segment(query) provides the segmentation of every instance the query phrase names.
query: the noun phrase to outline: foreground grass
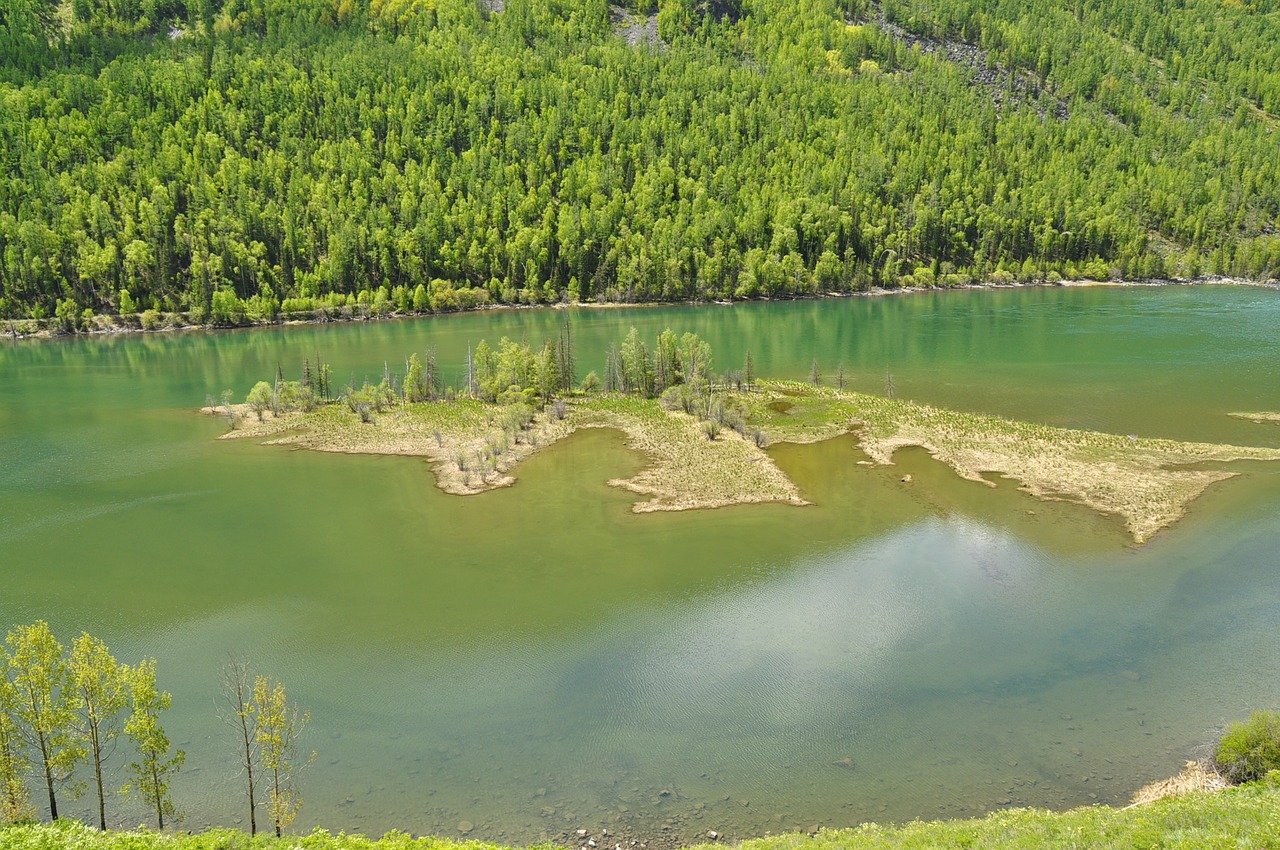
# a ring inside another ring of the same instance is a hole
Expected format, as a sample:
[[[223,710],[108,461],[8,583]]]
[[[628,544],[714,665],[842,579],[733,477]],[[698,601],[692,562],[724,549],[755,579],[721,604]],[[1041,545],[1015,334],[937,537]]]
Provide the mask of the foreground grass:
[[[1203,792],[1167,798],[1125,810],[1099,806],[1059,813],[1030,809],[1001,811],[983,818],[890,825],[865,824],[852,829],[824,830],[813,836],[783,835],[748,840],[739,845],[744,850],[911,850],[929,848],[1006,848],[1010,850],[1041,848],[1244,848],[1280,846],[1280,791],[1261,783],[1212,793]],[[413,838],[396,832],[379,839],[316,832],[308,836],[277,838],[261,836],[253,838],[234,830],[216,830],[193,835],[158,834],[150,831],[101,833],[77,823],[63,822],[56,826],[40,825],[0,828],[0,846],[8,850],[295,850],[504,850],[499,845],[434,838]],[[701,850],[725,845],[707,844]]]
[[[994,486],[984,475],[996,474],[1017,481],[1022,489],[1042,499],[1070,501],[1119,518],[1139,544],[1182,517],[1191,503],[1213,484],[1235,475],[1220,465],[1238,460],[1280,460],[1280,450],[1123,436],[1046,426],[792,382],[761,382],[753,392],[717,390],[724,402],[744,411],[747,429],[762,428],[770,441],[813,442],[853,431],[873,463],[888,464],[899,447],[920,446],[964,478]],[[514,428],[501,407],[468,400],[430,402],[392,407],[365,422],[341,405],[329,405],[307,414],[289,414],[258,423],[252,415],[226,437],[247,437],[323,451],[424,456],[431,462],[440,487],[450,493],[469,494],[513,483],[512,470],[528,455],[584,427],[614,427],[625,433],[631,446],[645,455],[650,464],[636,476],[609,482],[650,498],[633,506],[637,512],[692,509],[756,502],[805,503],[798,489],[754,442],[725,427],[713,441],[705,436],[700,422],[684,413],[666,410],[655,400],[608,394],[573,398],[561,420],[543,411],[524,427]]]

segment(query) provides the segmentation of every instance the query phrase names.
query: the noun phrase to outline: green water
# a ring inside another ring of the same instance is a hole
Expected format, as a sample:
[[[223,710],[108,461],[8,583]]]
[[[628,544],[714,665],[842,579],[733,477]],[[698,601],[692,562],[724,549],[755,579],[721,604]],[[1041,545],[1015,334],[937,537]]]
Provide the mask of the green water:
[[[478,339],[554,337],[563,312],[514,311],[381,323],[0,343],[0,625],[46,618],[65,639],[82,628],[104,637],[122,660],[153,654],[175,702],[167,726],[190,755],[175,790],[189,829],[243,818],[232,734],[218,721],[218,667],[231,653],[281,677],[314,717],[307,738],[319,756],[302,783],[307,802],[296,828],[455,833],[461,820],[476,824],[471,836],[525,843],[603,827],[621,838],[690,839],[712,829],[731,837],[793,828],[978,813],[1003,806],[1122,802],[1139,784],[1175,771],[1226,720],[1279,700],[1280,468],[1249,464],[1195,505],[1186,521],[1135,549],[1115,519],[962,480],[917,450],[900,453],[896,467],[866,468],[853,439],[770,449],[814,506],[753,506],[665,515],[631,515],[631,496],[603,483],[640,467],[616,433],[591,431],[548,449],[519,468],[517,486],[466,499],[440,494],[421,460],[315,454],[214,439],[223,426],[193,410],[227,387],[242,396],[255,381],[322,354],[341,383],[400,367],[408,352],[435,345],[449,378]],[[666,326],[707,336],[723,369],[738,365],[749,347],[760,375],[803,378],[815,357],[829,377],[842,362],[852,387],[879,393],[891,372],[898,395],[945,406],[1123,433],[1280,446],[1280,428],[1226,418],[1230,410],[1280,410],[1280,292],[1249,287],[1003,290],[792,303],[572,311],[581,372],[602,366],[604,346],[635,324],[647,337]],[[137,824],[143,813],[113,800],[114,820]]]

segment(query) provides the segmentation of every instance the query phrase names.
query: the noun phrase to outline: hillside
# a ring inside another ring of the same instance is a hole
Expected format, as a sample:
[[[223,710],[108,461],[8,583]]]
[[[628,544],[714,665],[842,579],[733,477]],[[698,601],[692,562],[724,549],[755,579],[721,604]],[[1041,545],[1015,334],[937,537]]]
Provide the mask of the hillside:
[[[146,325],[443,310],[497,303],[751,298],[988,280],[1280,274],[1280,7],[1275,0],[926,0],[662,0],[656,7],[620,8],[599,0],[70,0],[2,0],[0,44],[0,318],[47,317],[72,330],[102,313],[141,314]]]

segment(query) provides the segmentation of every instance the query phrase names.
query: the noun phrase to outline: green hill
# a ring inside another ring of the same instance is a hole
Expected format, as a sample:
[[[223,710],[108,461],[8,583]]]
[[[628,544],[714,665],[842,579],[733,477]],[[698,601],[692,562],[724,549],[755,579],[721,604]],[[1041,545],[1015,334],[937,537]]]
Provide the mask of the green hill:
[[[74,329],[92,313],[148,314],[141,320],[230,323],[279,317],[447,310],[501,302],[747,298],[987,280],[1280,274],[1280,4],[1275,0],[882,0],[660,0],[657,6],[626,9],[595,0],[0,0],[0,318],[43,316]]]

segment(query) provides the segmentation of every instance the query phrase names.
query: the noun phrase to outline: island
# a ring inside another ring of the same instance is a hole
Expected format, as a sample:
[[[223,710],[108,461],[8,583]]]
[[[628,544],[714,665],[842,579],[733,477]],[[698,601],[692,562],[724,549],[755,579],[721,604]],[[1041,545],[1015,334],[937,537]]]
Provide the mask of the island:
[[[1234,461],[1280,461],[1280,449],[1178,441],[1046,426],[822,385],[816,371],[809,382],[758,379],[748,356],[742,367],[715,374],[709,345],[694,334],[663,331],[650,349],[633,329],[620,346],[610,346],[603,379],[594,372],[575,383],[571,332],[536,348],[503,339],[495,349],[482,342],[469,357],[464,387],[442,387],[433,351],[411,355],[402,374],[385,373],[381,382],[331,391],[327,365],[308,366],[301,381],[258,382],[244,403],[208,404],[203,412],[225,417],[232,427],[222,436],[330,452],[420,456],[429,460],[441,490],[463,496],[513,484],[517,466],[533,453],[584,428],[616,428],[649,462],[637,475],[608,482],[645,497],[632,507],[637,512],[696,509],[765,502],[808,504],[800,490],[774,462],[766,448],[776,442],[815,442],[853,433],[872,464],[891,465],[896,449],[917,445],[967,479],[996,487],[990,476],[1005,477],[1039,499],[1069,501],[1119,518],[1136,544],[1178,521],[1207,487],[1238,474],[1224,466]]]

